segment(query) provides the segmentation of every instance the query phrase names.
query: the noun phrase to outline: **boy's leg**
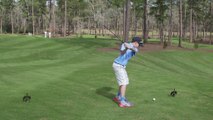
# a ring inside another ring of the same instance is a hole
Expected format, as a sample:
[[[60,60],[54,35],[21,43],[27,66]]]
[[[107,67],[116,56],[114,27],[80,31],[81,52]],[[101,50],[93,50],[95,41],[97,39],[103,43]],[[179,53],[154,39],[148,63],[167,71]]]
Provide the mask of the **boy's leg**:
[[[131,107],[134,105],[128,101],[125,97],[126,89],[127,85],[121,85],[119,88],[120,93],[119,106],[121,107],[125,107],[123,108],[127,107]]]
[[[126,92],[126,88],[129,83],[129,81],[127,73],[125,67],[122,66],[117,64],[113,63],[113,67],[116,77],[119,87],[118,93],[116,97],[113,98],[114,101],[119,103],[119,106],[122,107],[130,107],[134,105],[130,103],[130,101],[129,103],[125,97]]]
[[[114,101],[119,103],[122,99],[123,98],[125,98],[126,89],[126,85],[120,85],[119,88],[118,92],[116,97],[113,98]]]
[[[125,98],[126,89],[126,85],[121,85],[120,87],[119,85],[119,89],[120,95],[121,97]]]

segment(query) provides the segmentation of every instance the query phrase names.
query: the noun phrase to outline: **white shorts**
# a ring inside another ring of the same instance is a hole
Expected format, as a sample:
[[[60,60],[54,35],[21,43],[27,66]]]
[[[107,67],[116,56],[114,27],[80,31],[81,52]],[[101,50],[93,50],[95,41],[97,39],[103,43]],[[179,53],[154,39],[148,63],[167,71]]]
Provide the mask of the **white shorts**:
[[[125,66],[120,65],[116,63],[113,63],[113,67],[117,81],[119,86],[124,85],[128,85],[129,83],[129,79],[126,71]]]

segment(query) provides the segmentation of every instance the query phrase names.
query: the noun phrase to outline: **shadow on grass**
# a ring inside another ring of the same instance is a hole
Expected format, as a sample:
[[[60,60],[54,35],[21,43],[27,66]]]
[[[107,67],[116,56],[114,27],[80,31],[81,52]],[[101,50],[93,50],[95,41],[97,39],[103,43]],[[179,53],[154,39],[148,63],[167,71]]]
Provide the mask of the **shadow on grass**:
[[[112,98],[116,95],[114,94],[109,92],[111,91],[115,88],[107,87],[103,87],[101,88],[96,89],[96,94],[103,96],[111,100],[112,100]]]

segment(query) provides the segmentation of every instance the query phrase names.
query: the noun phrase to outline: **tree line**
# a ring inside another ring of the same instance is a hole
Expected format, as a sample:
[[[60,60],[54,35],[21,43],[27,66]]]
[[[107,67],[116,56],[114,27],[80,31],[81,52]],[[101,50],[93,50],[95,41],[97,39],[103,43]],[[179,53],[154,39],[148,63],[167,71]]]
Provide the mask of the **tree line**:
[[[213,0],[0,0],[0,34],[10,33],[13,34],[26,34],[30,32],[34,35],[39,34],[44,34],[45,31],[51,32],[53,36],[64,36],[75,34],[79,35],[86,34],[94,34],[97,38],[97,35],[103,35],[110,34],[109,30],[116,35],[127,41],[129,36],[142,36],[146,43],[149,37],[159,37],[161,43],[166,42],[170,45],[172,36],[177,36],[179,39],[179,46],[181,47],[181,40],[187,40],[191,42],[202,41],[208,41],[209,44],[212,44],[213,18]]]

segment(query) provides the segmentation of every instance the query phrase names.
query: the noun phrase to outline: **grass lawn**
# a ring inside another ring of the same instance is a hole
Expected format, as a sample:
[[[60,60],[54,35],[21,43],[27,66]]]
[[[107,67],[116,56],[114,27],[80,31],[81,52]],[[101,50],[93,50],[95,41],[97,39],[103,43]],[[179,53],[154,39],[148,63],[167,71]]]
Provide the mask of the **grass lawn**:
[[[112,101],[112,97],[117,93],[117,83],[111,66],[113,61],[119,54],[117,50],[113,49],[102,49],[105,48],[113,48],[118,47],[115,41],[108,38],[104,38],[94,39],[90,37],[76,38],[60,38],[46,39],[42,37],[35,37],[16,35],[0,35],[0,118],[3,120],[213,120],[213,56],[212,52],[202,51],[197,50],[193,51],[181,50],[170,50],[156,51],[140,53],[130,61],[127,67],[127,71],[129,75],[130,81],[127,91],[127,98],[134,103],[135,107],[124,109],[119,107]],[[32,98],[29,103],[23,103],[22,98],[27,92]],[[167,96],[175,87],[178,93],[176,97]],[[208,49],[212,49],[212,47],[207,45],[201,45]],[[154,96],[156,101],[151,101]]]

